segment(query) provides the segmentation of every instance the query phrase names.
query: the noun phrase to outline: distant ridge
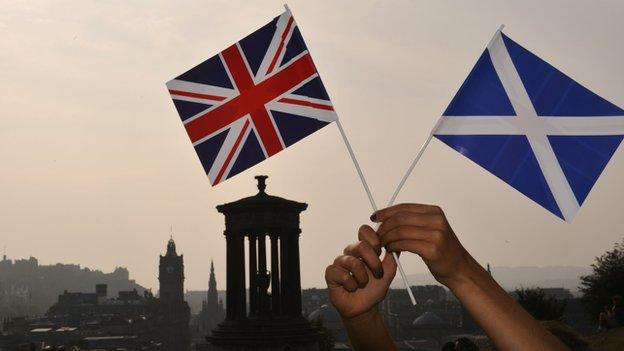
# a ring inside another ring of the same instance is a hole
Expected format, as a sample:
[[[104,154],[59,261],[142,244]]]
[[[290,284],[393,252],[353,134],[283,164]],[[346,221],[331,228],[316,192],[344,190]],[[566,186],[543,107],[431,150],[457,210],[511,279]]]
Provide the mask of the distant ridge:
[[[29,315],[40,315],[45,313],[51,305],[57,301],[58,296],[66,290],[73,292],[95,292],[95,284],[108,284],[108,297],[116,297],[119,291],[126,291],[136,289],[140,294],[146,289],[129,278],[129,271],[123,267],[117,267],[112,273],[104,273],[99,270],[94,270],[74,264],[67,264],[39,265],[37,258],[9,260],[5,257],[0,262],[0,300],[0,317],[9,317]]]
[[[520,287],[542,287],[546,288],[557,287],[561,287],[569,289],[573,295],[578,296],[579,294],[578,288],[580,284],[580,277],[591,273],[591,267],[585,266],[546,266],[542,267],[534,266],[530,266],[508,267],[504,266],[496,267],[491,267],[492,274],[496,281],[506,290],[513,290]],[[409,274],[408,277],[410,284],[417,285],[438,284],[429,273],[422,273],[420,274]],[[402,287],[402,282],[395,278],[392,284],[393,289]]]

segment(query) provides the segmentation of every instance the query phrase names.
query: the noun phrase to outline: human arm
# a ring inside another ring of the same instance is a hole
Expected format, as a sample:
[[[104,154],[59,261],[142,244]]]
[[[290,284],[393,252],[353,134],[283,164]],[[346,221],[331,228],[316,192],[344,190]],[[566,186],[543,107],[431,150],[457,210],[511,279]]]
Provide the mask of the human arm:
[[[421,256],[436,280],[450,289],[470,313],[476,323],[480,325],[498,349],[518,351],[533,350],[568,350],[565,346],[534,319],[505,291],[497,283],[476,261],[461,244],[449,224],[442,210],[436,206],[413,204],[401,204],[374,213],[374,219],[381,224],[377,232],[382,245],[390,252],[410,251]]]

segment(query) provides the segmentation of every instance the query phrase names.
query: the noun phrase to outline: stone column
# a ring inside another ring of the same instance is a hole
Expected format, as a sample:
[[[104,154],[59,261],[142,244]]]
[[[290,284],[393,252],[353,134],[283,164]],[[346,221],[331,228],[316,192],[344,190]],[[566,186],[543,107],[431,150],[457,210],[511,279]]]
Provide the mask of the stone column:
[[[274,315],[281,315],[280,292],[280,277],[278,243],[278,235],[274,233],[271,237],[271,277],[272,311]]]
[[[267,291],[269,283],[267,273],[266,250],[266,233],[259,233],[258,238],[258,284],[259,292],[258,305],[259,315],[265,315],[268,311],[267,312],[268,296]]]
[[[279,242],[280,246],[280,279],[280,303],[281,311],[282,315],[290,315],[291,307],[291,288],[290,283],[291,277],[289,273],[290,257],[288,250],[289,250],[289,235],[286,233],[281,233]]]
[[[249,309],[250,307],[249,315],[253,316],[257,315],[258,309],[258,298],[257,267],[256,244],[256,236],[253,234],[249,234],[248,238],[249,242]]]
[[[226,258],[227,262],[226,273],[226,320],[231,321],[239,321],[246,318],[246,303],[244,257],[244,236],[242,233],[226,230],[225,232],[227,249]]]
[[[298,229],[288,233],[289,239],[288,247],[290,263],[289,266],[290,284],[292,287],[292,292],[291,290],[292,297],[290,301],[291,307],[290,312],[292,316],[300,317],[302,308],[301,295],[300,266],[299,247],[298,243],[301,230]]]

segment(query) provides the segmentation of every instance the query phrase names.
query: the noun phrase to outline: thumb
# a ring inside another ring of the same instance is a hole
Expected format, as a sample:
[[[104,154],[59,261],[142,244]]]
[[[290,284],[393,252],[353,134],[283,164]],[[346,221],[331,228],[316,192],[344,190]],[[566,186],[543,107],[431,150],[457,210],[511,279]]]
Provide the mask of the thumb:
[[[390,282],[392,281],[396,274],[397,268],[397,264],[391,252],[386,251],[383,258],[382,262],[382,266],[384,273],[383,280]]]

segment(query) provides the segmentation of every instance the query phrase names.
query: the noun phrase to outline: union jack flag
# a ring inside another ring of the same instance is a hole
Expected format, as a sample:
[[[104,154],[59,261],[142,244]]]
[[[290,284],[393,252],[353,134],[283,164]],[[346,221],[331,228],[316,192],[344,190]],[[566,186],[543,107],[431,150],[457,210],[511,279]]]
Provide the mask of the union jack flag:
[[[333,121],[337,120],[337,116],[291,12],[287,10],[269,23],[238,42],[167,83],[168,89],[190,139],[213,186],[247,169],[311,134]]]

